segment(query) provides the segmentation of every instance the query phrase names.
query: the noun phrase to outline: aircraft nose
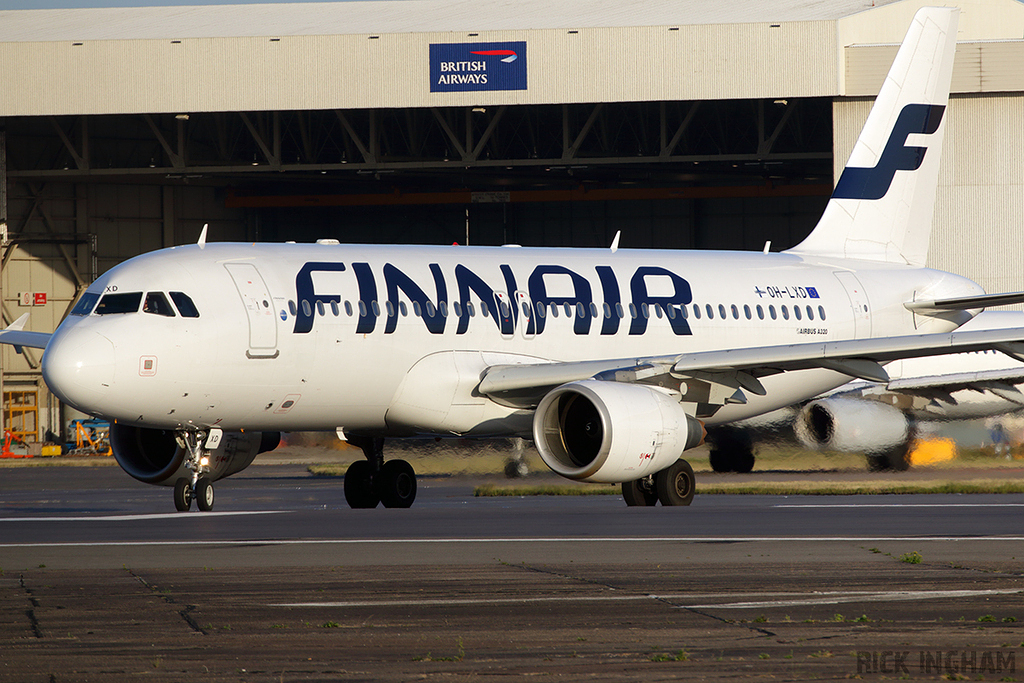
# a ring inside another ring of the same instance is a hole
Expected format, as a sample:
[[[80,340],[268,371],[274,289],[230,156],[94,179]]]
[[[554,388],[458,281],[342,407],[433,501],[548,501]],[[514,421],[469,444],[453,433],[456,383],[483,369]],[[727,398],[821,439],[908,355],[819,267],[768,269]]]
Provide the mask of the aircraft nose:
[[[56,335],[47,346],[42,361],[43,378],[50,390],[64,402],[83,412],[94,413],[102,408],[104,397],[108,395],[114,379],[114,346],[110,340],[94,331],[70,329],[66,333]]]

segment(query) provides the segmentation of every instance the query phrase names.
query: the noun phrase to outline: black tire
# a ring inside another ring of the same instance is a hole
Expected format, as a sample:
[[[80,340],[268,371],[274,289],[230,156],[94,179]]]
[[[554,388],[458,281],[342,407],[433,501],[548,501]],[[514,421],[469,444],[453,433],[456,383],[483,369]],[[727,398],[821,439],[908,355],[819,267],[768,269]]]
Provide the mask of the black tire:
[[[713,471],[717,473],[726,473],[733,472],[732,465],[726,453],[719,450],[711,450],[709,453],[709,463]]]
[[[880,472],[889,471],[902,472],[907,471],[910,467],[910,443],[905,443],[895,446],[881,454],[871,455],[867,455],[868,463],[868,469],[872,472]]]
[[[192,498],[191,484],[186,478],[180,478],[175,482],[174,491],[174,502],[176,510],[180,512],[186,512],[191,508]]]
[[[663,506],[688,506],[692,501],[695,491],[695,478],[691,465],[685,460],[679,459],[671,466],[655,474],[655,489],[659,500]]]
[[[641,479],[622,483],[621,487],[623,498],[627,506],[655,506],[659,500],[656,492],[648,479]]]
[[[416,476],[412,467],[407,461],[400,460],[389,460],[382,465],[379,477],[376,482],[377,492],[384,507],[391,508],[408,508],[412,506],[416,495]]]
[[[214,492],[213,483],[208,477],[202,477],[197,480],[195,491],[195,496],[197,508],[201,511],[206,512],[212,511],[214,503]]]
[[[504,473],[506,478],[512,479],[521,478],[527,476],[529,472],[528,466],[525,461],[519,460],[508,460],[504,467]]]
[[[755,457],[752,452],[736,453],[732,464],[733,466],[732,471],[738,473],[749,473],[753,470],[755,462]]]
[[[352,509],[369,509],[377,507],[380,499],[373,485],[373,469],[371,463],[366,460],[359,460],[352,463],[346,472],[344,482],[344,492],[346,501]]]
[[[713,471],[720,473],[748,473],[752,471],[755,461],[753,438],[748,430],[728,425],[711,428],[706,440],[710,447],[709,458],[709,463]]]

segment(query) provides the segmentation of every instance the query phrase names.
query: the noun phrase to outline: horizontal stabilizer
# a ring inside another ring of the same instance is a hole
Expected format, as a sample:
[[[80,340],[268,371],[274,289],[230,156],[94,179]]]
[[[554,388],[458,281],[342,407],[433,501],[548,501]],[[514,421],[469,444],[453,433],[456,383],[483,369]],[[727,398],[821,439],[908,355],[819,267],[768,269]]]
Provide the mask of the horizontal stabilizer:
[[[1024,292],[1014,292],[1010,293],[990,294],[968,297],[934,300],[927,300],[910,302],[903,304],[906,308],[917,313],[926,314],[931,311],[939,312],[947,311],[981,309],[989,307],[1024,303]]]
[[[1024,382],[1024,364],[1014,368],[955,373],[907,378],[892,380],[888,383],[887,388],[894,391],[905,391],[910,392],[920,389],[942,388],[948,391],[976,388],[986,388],[997,383],[1002,383],[1010,386],[1020,382]]]
[[[17,351],[20,353],[22,347],[27,347],[44,349],[52,335],[48,333],[25,331],[24,328],[29,318],[29,314],[25,313],[0,332],[0,343],[11,345],[15,346]]]

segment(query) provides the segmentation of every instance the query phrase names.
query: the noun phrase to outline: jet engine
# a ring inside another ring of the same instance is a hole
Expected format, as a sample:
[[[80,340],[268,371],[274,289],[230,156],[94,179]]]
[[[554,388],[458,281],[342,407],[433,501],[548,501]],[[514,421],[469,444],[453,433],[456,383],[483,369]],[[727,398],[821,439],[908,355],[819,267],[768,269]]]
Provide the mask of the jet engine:
[[[185,467],[187,452],[177,444],[174,431],[126,426],[114,423],[110,430],[110,443],[115,459],[123,470],[134,478],[148,484],[173,486],[179,478],[191,478],[192,472]],[[218,448],[211,453],[209,459],[210,471],[204,475],[214,482],[242,470],[251,464],[256,455],[276,448],[280,441],[280,432],[225,432]]]
[[[544,462],[559,475],[576,480],[606,483],[633,481],[671,466],[684,451],[700,444],[704,436],[703,425],[695,418],[685,413],[676,396],[669,392],[652,386],[596,380],[583,380],[562,385],[549,392],[540,403],[535,414],[533,428],[535,443]]]
[[[795,426],[798,438],[805,446],[847,452],[862,452],[870,456],[905,449],[910,440],[912,431],[909,419],[901,410],[875,400],[854,398],[834,397],[813,401],[805,406],[800,413]]]

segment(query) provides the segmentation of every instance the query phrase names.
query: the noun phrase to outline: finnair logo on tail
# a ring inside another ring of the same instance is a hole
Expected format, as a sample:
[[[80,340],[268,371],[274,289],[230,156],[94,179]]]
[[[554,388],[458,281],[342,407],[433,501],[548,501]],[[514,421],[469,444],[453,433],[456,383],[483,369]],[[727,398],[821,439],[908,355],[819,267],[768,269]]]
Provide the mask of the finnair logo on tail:
[[[945,105],[907,104],[900,113],[877,164],[873,168],[851,167],[845,168],[832,195],[835,199],[854,199],[875,200],[886,196],[897,171],[914,171],[920,168],[928,148],[905,145],[909,134],[932,134],[938,129],[944,113]]]

